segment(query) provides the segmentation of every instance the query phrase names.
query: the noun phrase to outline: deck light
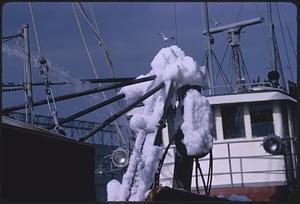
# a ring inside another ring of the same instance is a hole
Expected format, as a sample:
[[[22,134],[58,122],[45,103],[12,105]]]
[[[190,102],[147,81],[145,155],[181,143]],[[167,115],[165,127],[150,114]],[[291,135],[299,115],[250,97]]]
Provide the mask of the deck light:
[[[100,162],[95,170],[95,174],[99,174],[101,175],[118,171],[122,171],[124,167],[125,167],[128,165],[129,161],[129,152],[126,148],[122,147],[118,147],[120,148],[115,149],[112,153],[105,156],[103,158],[102,162]]]

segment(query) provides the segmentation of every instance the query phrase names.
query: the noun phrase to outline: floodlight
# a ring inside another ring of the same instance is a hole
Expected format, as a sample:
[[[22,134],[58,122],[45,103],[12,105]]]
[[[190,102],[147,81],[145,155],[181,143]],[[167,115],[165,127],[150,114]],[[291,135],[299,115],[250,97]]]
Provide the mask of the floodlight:
[[[122,168],[128,165],[129,159],[129,155],[128,150],[127,150],[123,148],[119,148],[114,151],[113,152],[111,156],[111,158],[113,165],[117,167]]]
[[[273,155],[277,155],[284,154],[286,150],[286,142],[281,138],[275,135],[270,135],[265,138],[263,142],[263,146],[266,152],[267,152]]]

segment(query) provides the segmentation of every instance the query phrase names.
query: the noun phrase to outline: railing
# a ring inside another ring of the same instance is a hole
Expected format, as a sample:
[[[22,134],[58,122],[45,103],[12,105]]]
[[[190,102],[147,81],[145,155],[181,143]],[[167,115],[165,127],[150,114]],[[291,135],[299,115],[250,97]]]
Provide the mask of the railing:
[[[213,157],[214,166],[215,168],[215,161],[221,160],[228,161],[228,167],[229,171],[219,172],[213,172],[213,177],[223,175],[230,175],[230,183],[226,183],[233,187],[237,185],[243,187],[250,182],[245,181],[245,174],[281,174],[285,179],[286,170],[285,165],[281,166],[279,165],[276,169],[272,168],[264,170],[247,170],[243,167],[245,167],[245,161],[250,159],[259,160],[265,159],[271,161],[275,161],[276,160],[281,161],[284,165],[284,155],[271,155],[266,153],[262,154],[263,153],[258,154],[260,149],[260,145],[258,143],[257,149],[252,151],[254,151],[253,155],[237,156],[233,156],[232,153],[231,145],[237,144],[254,143],[263,142],[263,139],[251,139],[253,140],[232,141],[214,142],[214,148],[213,150],[217,149],[217,145],[225,145],[227,149],[219,150],[219,154],[221,151],[228,154],[225,156]],[[236,169],[239,164],[239,170],[233,170],[233,165],[231,161],[238,160],[240,164],[235,163],[234,167],[236,167]],[[234,182],[233,175],[240,175],[240,182]],[[163,167],[174,165],[174,160],[171,162],[165,162]],[[161,177],[161,181],[165,181],[172,180],[172,177]],[[209,162],[208,156],[200,159],[200,162]],[[173,144],[170,148],[169,153],[173,150],[175,154],[175,147]],[[288,154],[284,154],[287,156],[290,155],[296,157],[296,153],[292,153]],[[296,173],[296,169],[297,168],[293,167],[293,172]],[[208,174],[204,172],[204,176],[208,176]],[[282,180],[283,183],[286,183],[286,180]],[[195,174],[191,177],[195,178]],[[212,184],[214,186],[214,178]],[[223,169],[227,168],[225,165]],[[262,150],[264,148],[261,146]],[[172,158],[173,156],[169,154]],[[258,161],[261,162],[263,161]]]

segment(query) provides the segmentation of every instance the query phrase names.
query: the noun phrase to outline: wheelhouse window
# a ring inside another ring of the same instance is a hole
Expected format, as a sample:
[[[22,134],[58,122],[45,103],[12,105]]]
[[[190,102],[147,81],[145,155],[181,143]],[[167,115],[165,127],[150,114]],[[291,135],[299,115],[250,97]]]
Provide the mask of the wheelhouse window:
[[[222,106],[221,109],[222,120],[223,128],[224,139],[238,138],[242,138],[245,137],[244,117],[244,112],[243,107],[242,105],[234,104],[235,105],[230,105]]]
[[[253,137],[255,137],[266,136],[270,134],[274,134],[274,130],[273,117],[272,112],[273,114],[273,109],[272,104],[266,103],[261,103],[259,104],[250,104],[249,107],[251,122],[252,133]]]

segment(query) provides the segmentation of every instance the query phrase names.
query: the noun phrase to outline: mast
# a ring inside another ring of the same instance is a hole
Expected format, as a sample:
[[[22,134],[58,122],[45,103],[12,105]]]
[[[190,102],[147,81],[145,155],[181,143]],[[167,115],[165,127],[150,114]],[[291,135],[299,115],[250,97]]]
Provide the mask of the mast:
[[[240,29],[239,27],[234,29],[229,30],[228,35],[228,41],[232,50],[233,61],[234,67],[234,76],[235,80],[234,87],[234,91],[237,93],[240,89],[241,82],[241,78],[240,59],[239,51],[240,43]]]
[[[272,14],[272,6],[270,1],[268,4],[267,2],[267,12],[269,24],[269,34],[271,50],[271,54],[272,58],[271,63],[271,69],[272,71],[268,73],[268,77],[271,82],[275,88],[279,88],[279,80],[281,77],[281,84],[283,89],[286,90],[286,84],[281,62],[278,46],[275,33],[275,28],[273,23]]]
[[[30,122],[32,125],[34,121],[33,102],[33,99],[32,82],[31,63],[30,56],[29,34],[28,32],[29,24],[23,24],[22,27],[22,31],[24,43],[25,61],[24,74],[25,72],[25,92],[27,103],[28,111],[26,119],[26,122]]]
[[[207,2],[205,2],[201,5],[202,13],[203,27],[206,31],[205,36],[205,41],[207,57],[209,77],[208,76],[209,90],[209,95],[213,95],[215,93],[214,88],[214,76],[213,69],[212,50],[211,46],[212,42],[212,37],[209,30],[209,24],[208,13],[208,9]]]
[[[276,61],[275,52],[275,47],[273,35],[274,31],[274,26],[272,18],[272,15],[271,2],[268,2],[267,5],[267,10],[269,26],[269,36],[271,51],[271,58],[272,56],[271,63],[271,67],[272,71],[277,71]]]
[[[203,31],[204,36],[205,35],[210,35],[226,31],[228,36],[228,41],[229,45],[232,49],[234,67],[234,71],[235,83],[233,84],[235,93],[242,91],[243,89],[242,83],[243,83],[241,75],[240,56],[241,58],[240,49],[240,38],[241,30],[246,27],[261,23],[264,21],[264,18],[260,17],[259,18],[255,18],[230,24],[224,25],[210,29],[208,33],[207,29]]]

